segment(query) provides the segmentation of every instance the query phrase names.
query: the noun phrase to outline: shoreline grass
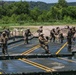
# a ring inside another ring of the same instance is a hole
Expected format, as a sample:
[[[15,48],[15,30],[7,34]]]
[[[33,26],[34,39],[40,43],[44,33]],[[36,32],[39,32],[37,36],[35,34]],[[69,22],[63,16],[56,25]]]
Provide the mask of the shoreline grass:
[[[66,25],[72,25],[73,26],[74,25],[75,27],[76,23],[75,21],[71,23],[70,22],[68,23],[64,22],[60,21],[62,22],[58,21],[56,22],[24,22],[23,24],[17,23],[12,23],[4,24],[0,24],[0,26],[42,26],[40,25],[45,26],[52,26],[63,25],[61,26]]]

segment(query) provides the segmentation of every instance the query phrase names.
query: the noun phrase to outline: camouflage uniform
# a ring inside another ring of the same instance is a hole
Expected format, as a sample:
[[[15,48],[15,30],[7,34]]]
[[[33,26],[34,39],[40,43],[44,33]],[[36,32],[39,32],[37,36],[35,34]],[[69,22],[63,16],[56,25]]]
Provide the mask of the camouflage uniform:
[[[75,41],[75,36],[74,36],[76,32],[76,31],[75,27],[72,27],[72,36],[73,34],[72,38],[73,36],[73,41]]]
[[[31,34],[30,29],[28,29],[25,31],[24,38],[25,43],[29,44],[27,43],[29,43],[28,40],[29,40],[28,37],[32,35]]]
[[[63,33],[60,33],[59,36],[60,42],[63,43],[64,38]]]
[[[54,29],[50,31],[50,35],[51,39],[49,40],[53,40],[54,43],[55,41],[55,30]]]
[[[10,30],[8,29],[6,29],[5,32],[6,33],[8,38],[10,37]]]
[[[69,29],[67,36],[67,40],[68,46],[68,51],[71,51],[72,41],[72,29]]]
[[[40,44],[43,49],[45,49],[45,53],[50,53],[49,51],[48,40],[46,36],[46,40],[43,35],[44,34],[40,34],[39,39]]]
[[[39,26],[41,27],[36,31],[39,33],[39,37],[42,32],[43,34],[43,26]]]
[[[1,40],[2,44],[1,42],[2,49],[2,53],[5,55],[6,52],[8,54],[7,48],[7,44],[8,38],[6,33],[4,31],[1,36]]]

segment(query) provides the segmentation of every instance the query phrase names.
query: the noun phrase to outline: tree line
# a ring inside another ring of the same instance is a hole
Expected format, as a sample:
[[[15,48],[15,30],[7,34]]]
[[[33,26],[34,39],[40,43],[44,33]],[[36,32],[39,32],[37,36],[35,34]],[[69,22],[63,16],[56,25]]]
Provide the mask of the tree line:
[[[61,21],[68,22],[68,23],[73,21],[76,20],[76,6],[68,6],[67,2],[64,0],[58,0],[58,3],[54,4],[56,5],[51,6],[49,10],[41,10],[37,7],[34,7],[34,9],[30,9],[30,7],[28,3],[29,2],[24,1],[23,3],[22,1],[18,2],[6,3],[8,2],[0,3],[0,23],[8,24],[9,23],[14,23],[21,22],[19,23],[28,22],[50,22]]]

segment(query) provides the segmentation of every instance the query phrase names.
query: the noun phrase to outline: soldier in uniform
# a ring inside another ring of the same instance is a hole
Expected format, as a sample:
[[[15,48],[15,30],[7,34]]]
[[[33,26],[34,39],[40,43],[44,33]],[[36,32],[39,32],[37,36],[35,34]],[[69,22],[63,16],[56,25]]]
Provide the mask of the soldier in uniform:
[[[73,36],[73,41],[75,41],[75,35],[76,31],[75,27],[72,27],[72,36],[73,34],[72,38]]]
[[[13,41],[17,40],[16,39],[17,34],[18,30],[19,29],[14,28],[12,32],[13,36]]]
[[[55,29],[53,29],[50,31],[50,35],[51,39],[49,40],[53,40],[51,41],[55,42]]]
[[[26,31],[25,29],[24,38],[25,43],[24,44],[26,43],[29,44],[28,39],[29,41],[28,37],[32,35],[30,30],[29,27]]]
[[[6,28],[4,32],[6,32],[8,39],[10,36],[10,32],[9,27],[7,30]]]
[[[67,29],[70,29],[69,25],[68,27],[67,25]]]
[[[58,26],[56,29],[56,33],[59,34],[60,32],[60,28]]]
[[[37,31],[39,35],[42,33],[43,33],[43,26],[40,26],[38,30]]]
[[[49,53],[47,54],[51,53],[49,51],[48,40],[47,36],[46,38],[43,37],[45,36],[41,33],[39,37],[39,41],[42,48],[45,49],[45,53]]]
[[[67,35],[67,39],[68,47],[68,51],[71,52],[72,42],[72,29],[70,28]]]
[[[1,36],[1,40],[2,52],[5,56],[6,52],[8,54],[7,48],[7,44],[8,38],[6,33],[4,31]]]
[[[62,31],[59,35],[60,42],[63,43],[64,37]]]

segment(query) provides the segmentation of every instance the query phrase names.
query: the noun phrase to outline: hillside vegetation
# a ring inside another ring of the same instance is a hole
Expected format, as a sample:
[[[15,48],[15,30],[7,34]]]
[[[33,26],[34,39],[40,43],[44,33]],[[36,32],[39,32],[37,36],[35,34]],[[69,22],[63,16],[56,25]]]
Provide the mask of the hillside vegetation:
[[[49,4],[41,2],[25,2],[27,1],[21,2],[22,1],[16,2],[0,2],[0,25],[7,24],[12,25],[10,24],[17,25],[15,24],[20,25],[27,25],[32,24],[30,25],[34,25],[38,24],[36,25],[42,24],[46,25],[51,24],[76,24],[76,5],[75,7],[76,3],[75,2],[73,3],[68,3],[64,0],[58,0],[58,3],[53,4]]]

